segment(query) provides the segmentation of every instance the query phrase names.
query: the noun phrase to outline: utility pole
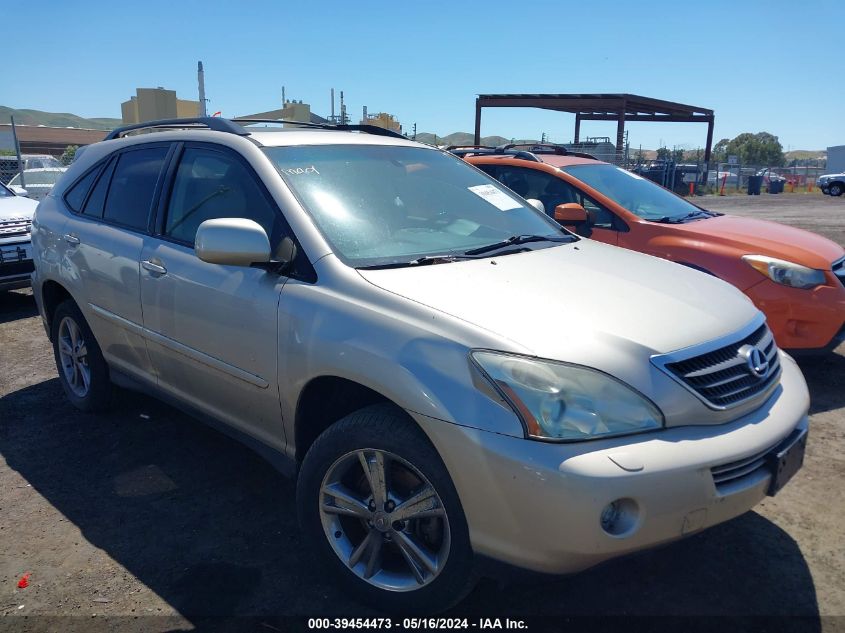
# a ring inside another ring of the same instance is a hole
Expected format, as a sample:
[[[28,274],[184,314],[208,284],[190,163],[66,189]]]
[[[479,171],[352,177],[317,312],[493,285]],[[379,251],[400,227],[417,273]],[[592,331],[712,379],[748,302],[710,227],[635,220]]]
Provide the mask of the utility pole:
[[[16,133],[16,129],[15,125],[14,116],[10,116],[11,127],[18,163],[20,179],[20,186],[25,189],[26,187],[24,175],[24,164],[21,155],[20,147]]]
[[[416,122],[414,122],[413,126],[413,130],[412,139],[416,141],[417,130],[417,126]]]
[[[205,95],[204,76],[203,62],[198,60],[198,79],[199,113],[200,117],[207,117],[207,105],[206,107],[207,100]]]

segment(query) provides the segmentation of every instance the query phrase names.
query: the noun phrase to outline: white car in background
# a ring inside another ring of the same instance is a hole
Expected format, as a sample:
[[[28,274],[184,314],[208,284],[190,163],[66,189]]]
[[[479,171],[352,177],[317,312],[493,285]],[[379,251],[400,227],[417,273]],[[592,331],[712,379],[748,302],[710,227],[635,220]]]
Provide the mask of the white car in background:
[[[0,183],[0,291],[30,286],[30,275],[34,269],[30,239],[32,218],[38,202],[18,195]]]
[[[836,173],[820,175],[816,182],[817,185],[825,195],[830,195],[835,197],[840,196],[845,192],[845,172],[841,173]]]
[[[38,201],[44,198],[52,189],[60,177],[68,169],[65,167],[51,167],[49,168],[27,169],[22,173],[24,177],[22,185],[20,173],[18,174],[9,182],[9,186],[14,192],[20,196],[25,196],[33,200]]]

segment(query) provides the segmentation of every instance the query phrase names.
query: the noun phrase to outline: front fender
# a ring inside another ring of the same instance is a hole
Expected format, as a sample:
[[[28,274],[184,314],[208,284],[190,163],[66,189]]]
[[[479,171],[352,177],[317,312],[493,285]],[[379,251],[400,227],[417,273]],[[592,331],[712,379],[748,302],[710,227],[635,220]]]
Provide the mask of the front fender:
[[[408,411],[456,424],[517,437],[524,437],[522,424],[507,404],[501,400],[472,366],[468,354],[473,347],[490,346],[490,341],[476,331],[476,343],[471,342],[471,331],[451,317],[426,308],[430,318],[424,320],[393,312],[389,298],[381,297],[378,304],[357,300],[317,287],[291,281],[286,285],[280,302],[279,323],[279,385],[283,416],[288,436],[293,437],[296,405],[303,390],[310,381],[323,376],[343,378],[371,389]],[[458,333],[453,336],[446,336],[446,330]]]

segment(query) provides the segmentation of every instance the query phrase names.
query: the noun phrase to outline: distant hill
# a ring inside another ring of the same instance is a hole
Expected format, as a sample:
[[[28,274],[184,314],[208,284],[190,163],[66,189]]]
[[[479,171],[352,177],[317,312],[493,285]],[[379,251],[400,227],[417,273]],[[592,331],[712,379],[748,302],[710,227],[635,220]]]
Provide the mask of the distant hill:
[[[423,132],[417,134],[416,140],[424,143],[440,145],[457,145],[462,146],[474,144],[474,134],[470,133],[458,132],[443,136]],[[537,140],[517,139],[511,139],[499,136],[487,136],[481,138],[481,145],[496,146],[511,142],[524,143],[537,143]]]
[[[15,123],[21,125],[59,127],[70,127],[103,130],[110,130],[122,124],[121,119],[111,118],[94,118],[88,119],[69,113],[53,113],[30,109],[16,109],[0,105],[0,123],[9,123],[11,115],[15,117]]]
[[[821,159],[827,159],[827,154],[826,150],[792,150],[784,153],[787,162],[794,160]]]

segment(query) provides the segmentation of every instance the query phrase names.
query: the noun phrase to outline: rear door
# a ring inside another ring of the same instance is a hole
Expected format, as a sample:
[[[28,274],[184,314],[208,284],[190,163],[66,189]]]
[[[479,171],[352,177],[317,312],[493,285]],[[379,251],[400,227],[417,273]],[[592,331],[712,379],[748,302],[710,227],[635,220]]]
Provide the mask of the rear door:
[[[168,178],[167,192],[160,205],[155,234],[146,238],[141,253],[141,300],[150,356],[161,388],[205,414],[229,424],[273,446],[282,446],[283,438],[277,376],[277,312],[280,295],[286,277],[255,268],[226,266],[202,262],[193,251],[197,229],[204,220],[226,217],[252,219],[265,228],[273,246],[279,243],[287,230],[278,208],[248,163],[237,153],[225,147],[204,143],[186,143],[180,147]]]
[[[170,143],[133,146],[113,155],[83,176],[68,191],[64,199],[73,212],[64,226],[65,256],[73,273],[79,276],[86,304],[81,307],[86,314],[109,364],[135,377],[153,381],[152,371],[142,332],[143,322],[140,299],[139,261],[145,233],[149,230],[152,206],[161,187],[163,170],[171,147]]]

